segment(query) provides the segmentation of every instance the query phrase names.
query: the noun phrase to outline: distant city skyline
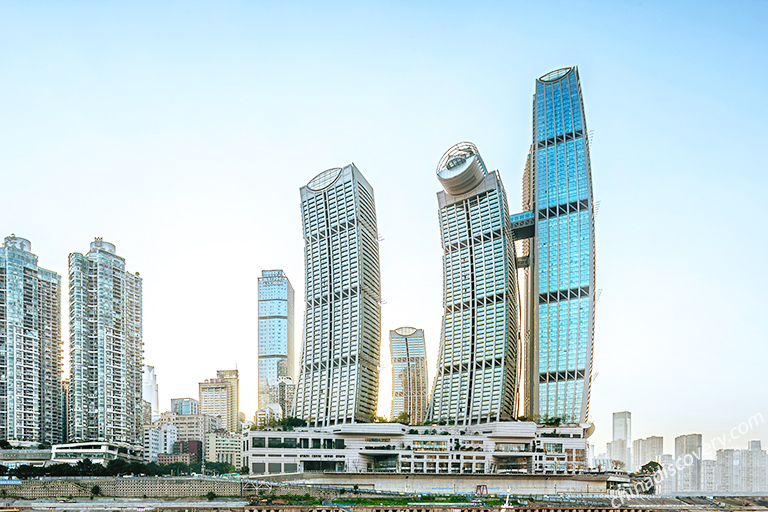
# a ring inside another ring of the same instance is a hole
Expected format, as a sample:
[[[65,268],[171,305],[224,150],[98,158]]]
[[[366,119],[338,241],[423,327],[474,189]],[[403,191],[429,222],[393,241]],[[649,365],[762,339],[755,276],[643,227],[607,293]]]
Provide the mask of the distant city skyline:
[[[705,444],[724,435],[729,446],[741,449],[746,439],[768,439],[765,423],[740,436],[738,426],[765,410],[754,391],[762,388],[768,323],[762,291],[768,284],[762,261],[768,242],[759,235],[768,221],[761,198],[768,185],[763,159],[745,134],[762,132],[768,112],[758,86],[768,73],[761,21],[768,17],[766,4],[745,2],[736,9],[726,5],[647,2],[641,5],[593,2],[566,16],[550,16],[545,39],[538,22],[542,5],[479,3],[469,8],[432,4],[344,5],[194,5],[181,16],[176,5],[48,4],[43,12],[24,2],[0,4],[0,44],[16,50],[0,57],[10,80],[4,83],[1,157],[5,191],[0,237],[13,233],[32,241],[42,266],[62,276],[62,287],[68,287],[67,255],[95,236],[111,241],[143,279],[145,363],[156,367],[163,411],[172,397],[197,396],[197,384],[221,368],[241,369],[241,410],[250,417],[256,409],[256,334],[227,319],[250,318],[257,306],[255,291],[260,270],[283,268],[299,294],[304,288],[299,188],[324,169],[354,160],[375,188],[381,252],[383,354],[388,353],[387,331],[405,324],[424,328],[430,372],[436,367],[440,331],[442,274],[433,168],[437,157],[456,140],[474,141],[511,191],[517,188],[531,141],[532,79],[558,67],[579,65],[591,136],[595,201],[601,203],[595,222],[598,286],[603,292],[597,303],[590,416],[597,427],[591,441],[600,451],[611,438],[611,413],[632,410],[634,437],[663,436],[668,453],[678,435],[701,432]],[[197,278],[226,252],[246,267],[237,279]],[[475,37],[434,38],[459,19]],[[380,398],[391,393],[390,368],[381,370]],[[378,414],[387,416],[390,400],[379,398]],[[739,223],[732,222],[735,210],[747,212]],[[544,8],[561,11],[561,4],[544,2]],[[61,318],[69,318],[65,299]]]

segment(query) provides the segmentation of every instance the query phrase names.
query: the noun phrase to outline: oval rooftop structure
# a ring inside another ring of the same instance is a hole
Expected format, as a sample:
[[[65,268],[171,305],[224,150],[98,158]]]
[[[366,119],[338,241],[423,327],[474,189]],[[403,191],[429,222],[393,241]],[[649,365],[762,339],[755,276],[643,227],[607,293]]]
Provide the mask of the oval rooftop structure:
[[[340,175],[343,169],[341,168],[332,168],[324,171],[315,176],[308,184],[307,187],[311,190],[316,191],[320,191],[326,188],[336,181]]]
[[[538,81],[546,82],[550,82],[558,80],[568,74],[573,68],[567,67],[569,68],[561,68],[550,72],[541,77]]]
[[[485,166],[475,145],[468,142],[462,142],[454,145],[444,154],[438,164],[436,173],[439,180],[448,194],[455,196],[470,192],[480,184],[487,173]]]

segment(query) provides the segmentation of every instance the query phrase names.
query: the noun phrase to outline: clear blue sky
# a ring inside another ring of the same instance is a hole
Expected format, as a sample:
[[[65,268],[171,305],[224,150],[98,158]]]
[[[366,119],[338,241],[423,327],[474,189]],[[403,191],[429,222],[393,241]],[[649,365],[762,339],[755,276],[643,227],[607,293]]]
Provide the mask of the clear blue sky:
[[[436,359],[441,311],[441,275],[434,168],[445,148],[465,139],[477,144],[489,168],[500,169],[513,210],[519,206],[522,168],[531,138],[531,101],[535,78],[562,66],[579,65],[589,128],[594,131],[593,172],[596,198],[601,201],[597,222],[597,281],[603,292],[598,305],[592,414],[596,452],[605,451],[612,411],[632,410],[635,438],[662,434],[669,453],[674,435],[699,432],[712,439],[759,412],[768,420],[765,392],[768,319],[766,315],[766,153],[760,141],[767,129],[766,2],[419,2],[354,3],[280,2],[103,2],[7,1],[0,3],[0,236],[13,233],[30,239],[42,265],[66,275],[67,253],[86,250],[95,235],[110,241],[144,279],[145,359],[156,367],[163,409],[172,397],[197,396],[197,382],[236,365],[242,372],[241,410],[251,419],[256,407],[256,280],[262,269],[283,268],[303,297],[303,261],[298,189],[323,169],[355,162],[375,189],[382,243],[383,335],[402,324],[425,328],[432,362]],[[389,411],[390,378],[383,369],[380,413]],[[766,425],[732,442],[736,448],[757,437],[768,443]]]

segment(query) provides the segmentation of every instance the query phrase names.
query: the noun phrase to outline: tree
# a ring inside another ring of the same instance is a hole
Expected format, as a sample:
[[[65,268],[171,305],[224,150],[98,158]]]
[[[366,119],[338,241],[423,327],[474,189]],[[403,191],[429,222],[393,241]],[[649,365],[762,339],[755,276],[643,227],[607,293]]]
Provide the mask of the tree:
[[[80,460],[76,463],[76,467],[81,477],[82,476],[92,476],[94,471],[93,464],[91,460],[86,458]]]
[[[210,491],[206,494],[206,498],[210,501],[213,501],[216,497],[217,496],[215,492],[211,491]]]
[[[12,449],[12,447],[8,441],[6,440],[0,440],[0,449]]]
[[[403,411],[396,417],[394,421],[397,423],[400,423],[406,425],[410,425],[410,416],[407,412]]]
[[[121,458],[116,458],[118,459],[113,459],[108,462],[106,468],[106,473],[110,476],[118,476],[126,474],[129,472],[129,464],[126,460]]]
[[[655,461],[651,461],[641,466],[639,473],[646,474],[654,474],[663,469],[661,465]]]
[[[98,485],[94,485],[91,489],[91,492],[92,496],[97,496],[101,494],[101,490],[99,486]]]
[[[250,470],[249,470],[248,466],[242,466],[240,469],[239,473],[242,475],[245,475],[250,474]]]

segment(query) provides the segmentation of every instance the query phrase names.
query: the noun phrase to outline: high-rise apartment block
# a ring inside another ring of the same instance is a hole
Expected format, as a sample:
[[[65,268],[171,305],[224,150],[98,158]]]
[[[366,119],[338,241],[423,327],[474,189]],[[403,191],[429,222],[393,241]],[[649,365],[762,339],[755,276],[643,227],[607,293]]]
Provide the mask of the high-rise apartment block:
[[[768,491],[768,456],[765,451],[761,449],[760,441],[750,441],[748,450],[726,449],[718,450],[716,454],[716,492],[732,492],[751,493]]]
[[[522,379],[523,415],[529,418],[560,418],[563,422],[587,422],[592,365],[595,297],[595,261],[594,208],[588,135],[578,69],[573,67],[555,70],[537,80],[533,103],[533,141],[525,168],[523,182],[523,207],[526,211],[512,217],[516,238],[521,240],[518,258],[522,270],[521,280],[523,293],[521,327],[524,354],[521,366]]]
[[[200,413],[199,401],[192,398],[178,398],[174,399],[171,399],[171,412],[181,415],[195,415]]]
[[[443,252],[443,315],[439,356],[428,418],[433,421],[448,421],[464,424],[509,420],[516,415],[518,316],[514,243],[506,195],[498,171],[489,173],[476,147],[467,142],[454,145],[443,156],[437,165],[437,175],[444,188],[438,195],[440,227]]]
[[[141,424],[142,406],[143,343],[142,336],[142,281],[139,275],[127,272],[124,258],[118,255],[114,245],[97,238],[90,246],[88,254],[72,253],[69,257],[70,380],[69,442],[96,441],[119,442],[139,445],[143,443]]]
[[[285,376],[278,378],[277,382],[269,386],[268,391],[269,394],[267,406],[272,405],[278,405],[280,409],[280,418],[286,417],[290,415],[295,395],[295,385],[293,381],[290,377]]]
[[[12,235],[5,238],[0,251],[0,376],[0,439],[7,440],[14,444],[29,445],[45,442],[53,444],[62,442],[61,427],[62,412],[61,407],[62,342],[61,335],[61,277],[56,273],[38,266],[38,257],[32,253],[29,240]]]
[[[676,492],[700,491],[701,481],[702,438],[701,434],[691,434],[675,437],[675,459],[677,472],[675,476],[676,480]]]
[[[634,470],[637,471],[644,465],[652,461],[657,461],[659,457],[663,454],[663,437],[657,436],[653,436],[645,439],[640,439],[633,442],[633,456]]]
[[[620,468],[620,469],[629,471],[630,469],[627,464],[627,442],[623,439],[616,439],[606,444],[606,451],[608,458],[612,461],[612,465]]]
[[[716,492],[716,485],[717,465],[716,461],[705,459],[701,461],[701,479],[700,490],[704,492]]]
[[[659,480],[656,485],[656,494],[665,495],[670,495],[676,493],[676,477],[675,458],[670,454],[663,454],[655,460],[663,467]]]
[[[618,460],[624,463],[624,466],[628,472],[632,470],[631,457],[631,448],[632,444],[631,437],[631,413],[627,411],[613,413],[613,428],[612,432],[613,440],[613,452],[611,456],[614,460]],[[615,442],[619,440],[623,442],[623,453],[619,453],[616,448],[619,445]]]
[[[216,379],[208,379],[199,384],[199,401],[200,413],[205,415],[221,417],[221,428],[229,432],[240,432],[239,407],[239,381],[238,370],[218,370]]]
[[[294,362],[295,358],[294,325],[294,289],[282,270],[265,270],[258,281],[258,346],[259,360],[258,371],[259,393],[259,409],[263,409],[270,400],[270,387],[276,385],[279,379],[286,377],[293,379],[295,375]],[[290,409],[283,409],[283,415],[290,415]]]
[[[402,327],[389,332],[390,345],[393,379],[393,393],[390,420],[396,420],[403,412],[407,415],[409,424],[416,425],[420,424],[424,421],[428,404],[428,366],[424,334],[424,330],[411,327]]]
[[[311,426],[319,426],[368,421],[375,415],[378,397],[378,371],[381,331],[379,250],[373,189],[353,163],[343,168],[334,168],[322,172],[300,189],[306,277],[305,318],[300,373],[297,385],[293,416],[307,420]]]
[[[176,426],[177,430],[177,441],[203,441],[206,433],[215,430],[223,428],[220,416],[211,416],[200,414],[194,414],[184,415],[171,412],[164,412],[154,424],[170,424]]]
[[[160,416],[159,403],[159,391],[154,366],[144,365],[143,370],[142,390],[143,400],[144,400],[150,403],[151,411],[151,418],[153,422]]]

